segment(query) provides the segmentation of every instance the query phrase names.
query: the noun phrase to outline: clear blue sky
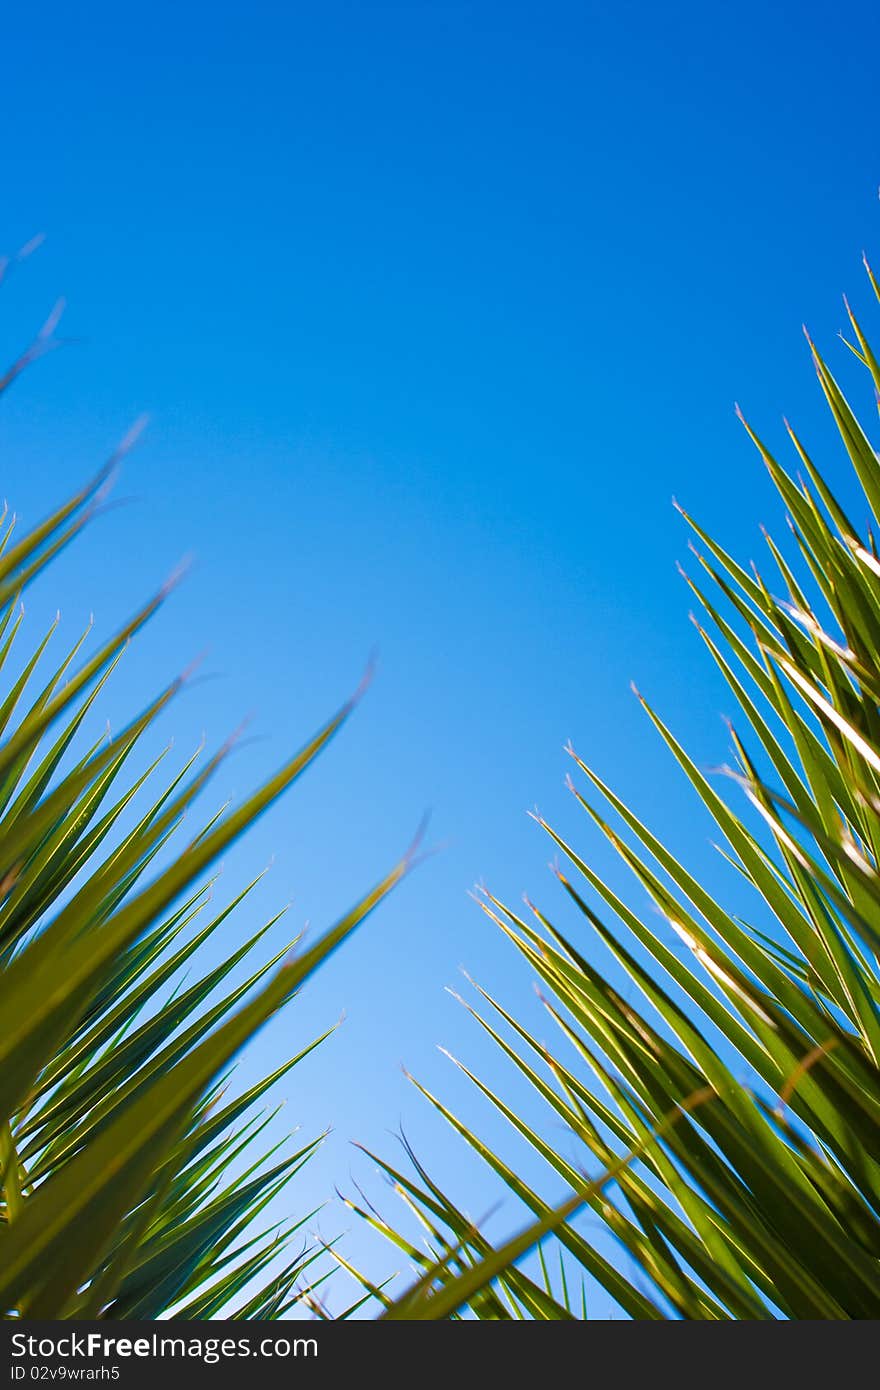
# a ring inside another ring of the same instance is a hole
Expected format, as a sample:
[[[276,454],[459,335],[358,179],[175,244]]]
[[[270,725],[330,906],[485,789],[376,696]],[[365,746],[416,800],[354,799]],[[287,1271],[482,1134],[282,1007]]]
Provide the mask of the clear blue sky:
[[[0,415],[4,493],[29,522],[88,474],[142,409],[153,420],[118,489],[132,503],[105,518],[32,594],[32,633],[60,606],[71,640],[91,611],[107,632],[190,551],[196,560],[186,584],[125,662],[104,709],[115,721],[205,646],[216,678],[190,691],[165,723],[185,752],[203,732],[216,742],[250,710],[258,737],[235,757],[214,796],[244,790],[306,736],[356,683],[371,647],[380,648],[380,675],[352,724],[305,781],[226,862],[229,891],[274,855],[274,868],[239,929],[293,897],[292,919],[324,925],[393,861],[427,806],[444,852],[423,867],[250,1052],[247,1075],[346,1010],[346,1026],[290,1084],[286,1115],[336,1133],[299,1188],[304,1203],[368,1173],[346,1144],[352,1136],[390,1152],[399,1122],[474,1216],[492,1204],[494,1186],[430,1117],[399,1071],[401,1061],[495,1139],[500,1130],[434,1048],[441,1041],[500,1081],[499,1068],[443,990],[463,963],[507,1000],[532,1009],[530,982],[465,895],[478,877],[514,902],[525,889],[549,907],[558,903],[541,834],[524,813],[535,803],[623,883],[563,789],[567,737],[703,872],[717,873],[704,827],[627,688],[633,676],[706,764],[725,759],[728,700],[702,654],[674,566],[687,541],[669,500],[674,492],[744,559],[759,551],[758,522],[784,527],[759,465],[732,413],[735,398],[775,443],[784,410],[821,449],[832,445],[799,331],[803,319],[833,355],[844,289],[860,302],[862,247],[880,259],[876,93],[877,12],[873,4],[562,4],[158,4],[40,6],[6,15],[0,65],[4,134],[3,247],[45,230],[47,243],[3,288],[2,349],[10,358],[61,293],[70,344],[16,385]],[[353,1232],[349,1249],[378,1274],[384,1254]],[[493,1218],[496,1234],[519,1218],[509,1205]],[[346,1219],[331,1209],[320,1226],[330,1236]]]

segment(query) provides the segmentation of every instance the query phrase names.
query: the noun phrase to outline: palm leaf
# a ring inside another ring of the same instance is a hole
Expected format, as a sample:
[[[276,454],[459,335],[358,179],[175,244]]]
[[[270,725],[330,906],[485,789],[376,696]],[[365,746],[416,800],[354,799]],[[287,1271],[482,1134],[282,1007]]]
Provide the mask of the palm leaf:
[[[518,1236],[494,1249],[478,1230],[463,1231],[452,1202],[439,1188],[407,1187],[412,1206],[434,1224],[434,1255],[421,1260],[416,1284],[381,1311],[386,1319],[479,1316],[483,1300],[533,1263],[555,1244],[567,1281],[581,1277],[588,1296],[597,1283],[628,1316],[651,1318],[868,1318],[880,1316],[880,666],[880,569],[872,537],[880,518],[880,461],[825,359],[809,344],[819,383],[872,517],[861,537],[794,431],[788,430],[807,481],[788,473],[747,424],[789,516],[792,540],[785,547],[765,537],[783,593],[778,597],[688,516],[704,580],[686,580],[708,618],[699,634],[739,705],[743,724],[731,729],[733,764],[726,779],[706,774],[646,699],[641,705],[719,834],[723,856],[751,896],[756,925],[743,923],[717,886],[700,880],[573,749],[578,781],[569,784],[591,827],[629,868],[636,893],[622,896],[591,865],[589,856],[539,818],[566,868],[556,870],[574,926],[564,931],[534,906],[526,918],[487,893],[480,905],[538,978],[561,1047],[552,1051],[510,1010],[477,986],[493,1020],[468,1003],[469,1013],[565,1134],[534,1125],[464,1063],[455,1063],[495,1114],[539,1159],[556,1184],[555,1198],[527,1186],[519,1168],[419,1084],[419,1090],[532,1216]],[[627,1258],[610,1261],[596,1248],[578,1214],[586,1205]],[[858,357],[877,385],[877,363],[860,322],[849,312]],[[552,1312],[520,1303],[522,1315],[542,1319]],[[386,1226],[381,1233],[400,1247],[403,1232]]]
[[[307,768],[347,721],[361,689],[242,804],[226,808],[178,846],[178,828],[230,748],[231,741],[210,758],[195,756],[160,782],[168,756],[143,758],[146,739],[187,678],[172,679],[116,737],[83,746],[84,725],[130,641],[160,609],[172,586],[167,584],[109,640],[82,655],[88,632],[54,664],[50,654],[57,621],[24,661],[18,676],[5,680],[10,652],[23,639],[18,595],[93,517],[132,434],[97,477],[20,540],[5,531],[0,548],[0,826],[0,1315],[8,1318],[214,1316],[277,1318],[288,1314],[308,1286],[317,1287],[330,1271],[321,1248],[302,1239],[310,1213],[265,1227],[265,1215],[320,1146],[320,1139],[266,1144],[276,1112],[259,1109],[270,1089],[334,1030],[304,1044],[249,1089],[226,1096],[233,1060],[269,1017],[282,1007],[397,883],[412,863],[409,854],[307,949],[263,951],[279,917],[245,934],[243,943],[189,981],[186,973],[254,884],[209,915],[212,865]],[[46,347],[52,324],[0,382],[0,390]]]

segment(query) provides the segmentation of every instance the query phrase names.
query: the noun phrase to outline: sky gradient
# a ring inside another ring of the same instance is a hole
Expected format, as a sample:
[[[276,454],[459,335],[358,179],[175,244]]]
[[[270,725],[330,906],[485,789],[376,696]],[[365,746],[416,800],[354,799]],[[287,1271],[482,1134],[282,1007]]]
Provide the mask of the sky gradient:
[[[30,524],[89,474],[143,410],[152,420],[116,491],[125,500],[36,586],[28,605],[34,641],[58,606],[71,643],[91,613],[106,634],[190,554],[188,579],[123,663],[103,708],[116,725],[204,648],[206,674],[163,721],[182,756],[205,734],[214,745],[252,711],[251,733],[205,805],[244,791],[310,734],[357,684],[371,650],[379,648],[378,676],[349,726],[298,788],[226,860],[222,893],[274,861],[239,930],[291,899],[290,929],[327,924],[388,868],[428,807],[440,848],[252,1048],[242,1068],[250,1076],[345,1012],[345,1026],[291,1081],[284,1119],[335,1132],[297,1189],[309,1205],[371,1172],[347,1144],[354,1137],[391,1155],[400,1124],[473,1216],[491,1206],[497,1189],[412,1092],[401,1062],[495,1139],[502,1131],[435,1049],[440,1041],[500,1082],[502,1070],[444,990],[463,965],[507,1001],[535,1014],[529,978],[466,896],[478,879],[516,904],[522,891],[555,908],[548,843],[525,812],[535,804],[617,884],[626,882],[564,790],[566,739],[700,872],[719,874],[703,821],[627,687],[633,677],[705,765],[724,761],[729,700],[688,621],[689,597],[674,569],[688,543],[672,493],[744,561],[760,551],[759,522],[784,532],[781,511],[732,409],[734,399],[780,450],[785,411],[830,470],[843,472],[799,331],[804,320],[846,380],[841,291],[867,306],[859,253],[879,254],[875,6],[845,0],[830,13],[816,5],[478,4],[164,5],[49,5],[7,19],[0,62],[6,143],[2,248],[45,231],[47,242],[3,287],[2,348],[9,360],[62,294],[68,343],[16,384],[0,414],[4,494]],[[349,1247],[376,1275],[395,1263],[356,1231]],[[319,1219],[328,1237],[349,1222],[331,1207]],[[491,1218],[499,1236],[517,1217],[509,1205]]]

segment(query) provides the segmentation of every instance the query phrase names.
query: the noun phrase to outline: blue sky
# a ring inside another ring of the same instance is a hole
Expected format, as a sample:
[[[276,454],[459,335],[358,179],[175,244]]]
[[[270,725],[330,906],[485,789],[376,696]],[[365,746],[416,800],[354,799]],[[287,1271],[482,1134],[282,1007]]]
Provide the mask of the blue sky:
[[[251,710],[253,738],[225,770],[215,798],[243,791],[307,736],[355,685],[371,648],[379,647],[379,675],[352,723],[307,779],[226,861],[228,891],[274,856],[274,866],[240,929],[292,898],[291,921],[321,927],[385,870],[429,806],[442,852],[423,867],[250,1052],[254,1072],[346,1010],[346,1025],[291,1084],[285,1114],[335,1135],[300,1187],[304,1203],[367,1173],[346,1144],[353,1137],[390,1152],[400,1123],[475,1216],[492,1204],[495,1187],[429,1116],[399,1071],[401,1061],[496,1138],[500,1131],[435,1050],[441,1041],[497,1078],[497,1066],[444,991],[462,963],[509,1001],[531,1008],[530,982],[465,895],[481,877],[502,896],[558,903],[544,838],[524,812],[535,803],[614,877],[620,875],[563,790],[567,737],[700,871],[718,873],[703,824],[627,688],[636,680],[705,764],[725,759],[728,699],[702,654],[673,562],[687,551],[673,492],[743,559],[759,551],[758,522],[785,529],[759,464],[732,412],[735,398],[775,444],[783,410],[842,473],[799,332],[803,319],[833,356],[843,290],[865,303],[859,252],[878,248],[874,6],[844,1],[830,13],[814,5],[479,4],[165,5],[45,6],[7,18],[1,58],[5,141],[3,247],[45,230],[47,243],[3,288],[2,348],[10,358],[62,293],[69,344],[15,385],[0,416],[4,492],[25,521],[34,521],[90,471],[143,409],[152,421],[117,490],[127,501],[36,587],[29,605],[34,633],[59,606],[71,640],[91,612],[107,632],[188,553],[195,557],[187,582],[124,663],[104,710],[115,722],[204,647],[212,676],[181,699],[162,732],[187,752],[204,732],[216,743]],[[356,1233],[350,1247],[378,1273],[385,1257]],[[346,1220],[332,1210],[320,1218],[328,1236]]]

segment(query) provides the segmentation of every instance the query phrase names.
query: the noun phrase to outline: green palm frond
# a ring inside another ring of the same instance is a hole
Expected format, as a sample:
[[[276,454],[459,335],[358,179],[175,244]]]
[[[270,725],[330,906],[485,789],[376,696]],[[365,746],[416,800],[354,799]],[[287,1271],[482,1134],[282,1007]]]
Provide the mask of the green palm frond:
[[[567,1196],[545,1199],[492,1147],[423,1087],[418,1088],[528,1214],[520,1234],[495,1249],[416,1165],[417,1181],[379,1164],[429,1231],[422,1250],[364,1210],[360,1214],[403,1250],[418,1279],[396,1302],[384,1295],[382,1317],[427,1319],[469,1315],[560,1317],[547,1276],[550,1245],[562,1261],[561,1304],[569,1316],[587,1316],[590,1288],[599,1283],[619,1308],[633,1318],[868,1318],[880,1316],[880,563],[874,536],[880,512],[880,460],[827,364],[810,342],[817,378],[873,519],[865,534],[855,527],[792,429],[798,472],[790,475],[746,424],[785,506],[794,543],[792,560],[767,536],[773,580],[741,566],[689,517],[700,579],[685,576],[704,614],[697,630],[740,706],[742,726],[731,726],[734,763],[727,778],[704,774],[646,699],[640,702],[723,839],[722,853],[750,896],[756,923],[746,922],[683,864],[573,749],[575,801],[635,878],[638,897],[622,898],[568,839],[539,817],[563,865],[556,873],[578,928],[566,934],[535,906],[517,914],[490,893],[481,907],[537,975],[557,1043],[550,1048],[489,992],[478,987],[466,1010],[542,1103],[553,1125],[539,1130],[472,1070],[456,1064],[488,1104],[541,1159]],[[877,363],[861,326],[850,312],[855,353],[880,389]],[[599,1251],[584,1216],[600,1224],[625,1258]],[[538,1265],[548,1306],[519,1280]],[[576,1283],[587,1291],[579,1309],[565,1292]],[[603,948],[613,969],[594,964]]]
[[[6,528],[0,553],[0,965],[0,1316],[8,1318],[94,1317],[154,1319],[170,1311],[183,1318],[280,1318],[326,1277],[322,1249],[307,1237],[309,1214],[279,1225],[268,1220],[268,1209],[322,1142],[291,1139],[265,1151],[268,1091],[330,1034],[314,1040],[242,1094],[229,1087],[230,1067],[238,1052],[398,882],[411,862],[407,856],[307,950],[293,942],[266,960],[263,940],[279,919],[274,918],[210,968],[199,967],[200,952],[255,885],[218,911],[212,907],[211,866],[300,776],[348,719],[356,694],[254,793],[180,840],[180,823],[232,745],[167,774],[165,754],[133,770],[145,737],[187,679],[169,682],[120,733],[83,748],[77,736],[128,643],[163,604],[169,585],[91,655],[80,657],[88,633],[60,661],[49,663],[55,623],[15,677],[7,676],[22,629],[21,591],[79,533],[99,508],[119,454],[91,483],[20,540]],[[3,388],[46,346],[52,324],[0,383]]]

